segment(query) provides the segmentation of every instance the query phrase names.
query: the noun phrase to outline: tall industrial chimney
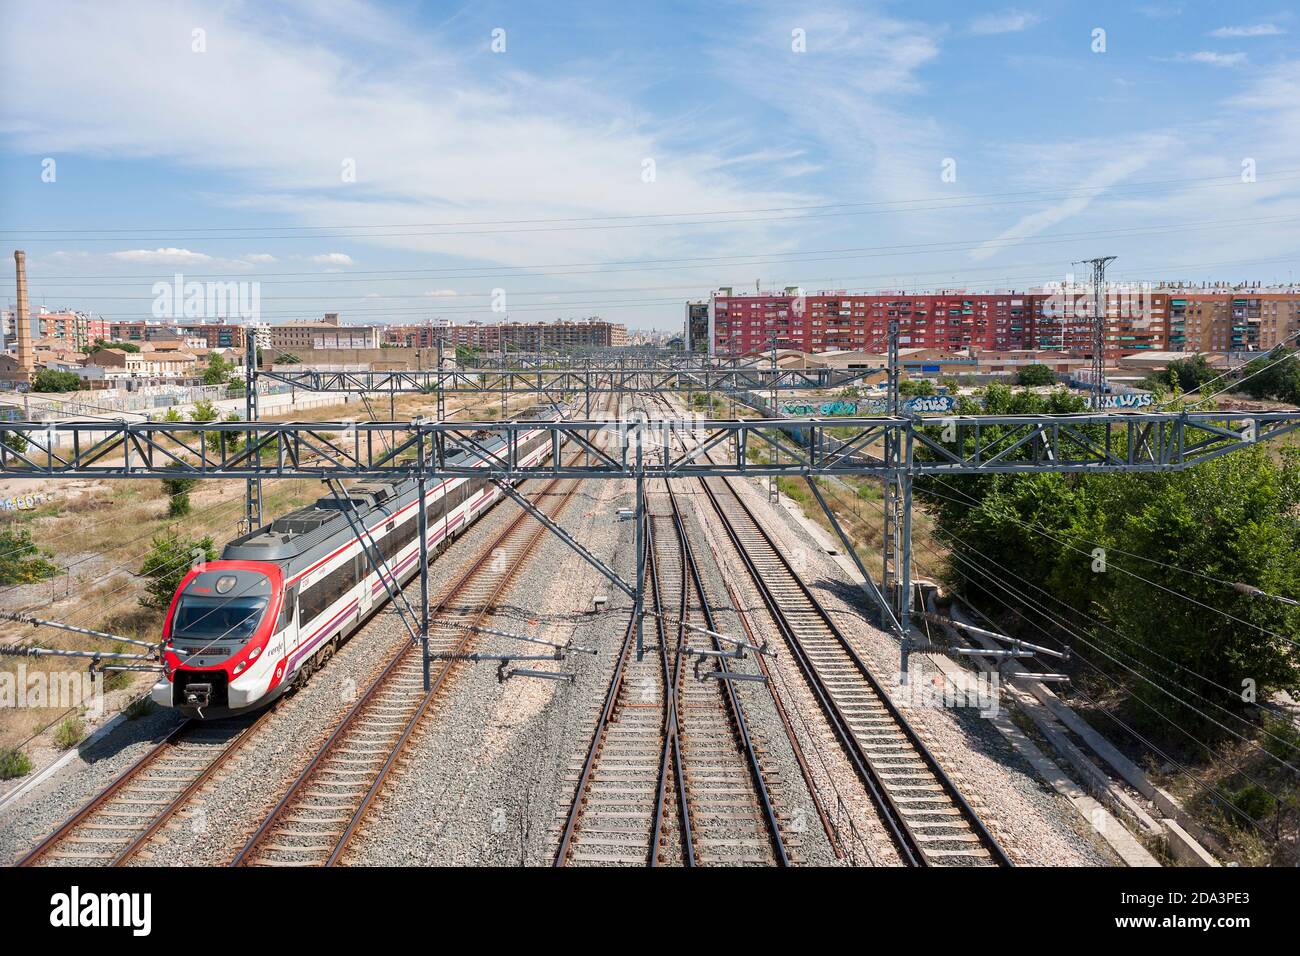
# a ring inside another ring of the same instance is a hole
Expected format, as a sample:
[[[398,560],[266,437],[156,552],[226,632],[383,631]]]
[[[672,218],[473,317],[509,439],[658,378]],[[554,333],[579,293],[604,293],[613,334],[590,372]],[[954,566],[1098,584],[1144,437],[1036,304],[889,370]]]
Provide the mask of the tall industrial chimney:
[[[33,372],[33,355],[28,297],[25,267],[25,252],[16,249],[14,255],[16,270],[16,297],[15,331],[16,335],[18,371],[29,375]]]

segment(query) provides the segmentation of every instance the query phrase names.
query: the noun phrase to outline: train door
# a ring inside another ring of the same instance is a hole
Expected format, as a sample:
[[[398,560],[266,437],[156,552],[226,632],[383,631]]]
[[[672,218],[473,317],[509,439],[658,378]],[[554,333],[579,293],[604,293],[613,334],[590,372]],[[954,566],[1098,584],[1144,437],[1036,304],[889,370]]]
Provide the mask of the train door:
[[[360,589],[358,616],[363,617],[370,612],[373,602],[373,592],[372,583],[369,579],[374,572],[370,557],[363,545],[362,552],[353,559],[356,569],[355,579],[359,582]]]
[[[298,583],[287,586],[276,630],[283,633],[286,654],[296,647],[299,639],[298,618]]]

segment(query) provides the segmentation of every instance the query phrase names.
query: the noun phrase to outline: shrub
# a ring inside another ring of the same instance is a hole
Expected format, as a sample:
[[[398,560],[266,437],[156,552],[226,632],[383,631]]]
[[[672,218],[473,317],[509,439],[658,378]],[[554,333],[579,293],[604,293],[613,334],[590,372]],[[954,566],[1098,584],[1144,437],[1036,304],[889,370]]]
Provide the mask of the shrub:
[[[32,765],[29,757],[19,748],[0,748],[0,780],[8,780],[23,776],[30,772]]]
[[[30,529],[12,525],[0,532],[0,585],[33,583],[53,576],[57,570],[56,566],[44,558],[32,541]]]
[[[1055,375],[1047,365],[1035,363],[1024,367],[1019,370],[1017,376],[1017,384],[1024,386],[1042,386],[1055,384]]]
[[[157,708],[151,697],[147,696],[143,696],[131,702],[123,711],[127,719],[133,721],[152,714]]]
[[[54,743],[56,747],[66,750],[78,745],[85,738],[85,725],[81,717],[74,715],[70,715],[61,722],[54,732]]]
[[[163,490],[169,499],[168,517],[179,517],[189,514],[191,510],[191,504],[189,493],[197,483],[197,479],[182,477],[161,479]],[[174,463],[168,467],[175,468],[181,468],[180,464]]]
[[[146,555],[139,574],[148,579],[146,593],[139,598],[139,603],[146,608],[161,610],[166,609],[181,582],[196,561],[210,561],[216,559],[216,552],[212,536],[206,536],[199,540],[183,538],[175,531],[168,531],[154,536],[150,552]]]
[[[38,371],[34,377],[32,387],[33,391],[45,393],[78,391],[81,387],[81,379],[73,372],[63,372],[46,368]]]
[[[1233,807],[1253,820],[1258,821],[1270,816],[1276,811],[1276,801],[1272,794],[1265,789],[1255,784],[1248,784],[1232,795],[1231,800]]]

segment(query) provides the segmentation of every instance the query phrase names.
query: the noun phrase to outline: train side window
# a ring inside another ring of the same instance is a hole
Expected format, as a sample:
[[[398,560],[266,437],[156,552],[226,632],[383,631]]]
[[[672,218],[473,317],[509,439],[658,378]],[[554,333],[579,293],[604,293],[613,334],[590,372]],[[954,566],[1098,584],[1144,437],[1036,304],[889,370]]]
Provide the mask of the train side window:
[[[278,633],[297,620],[298,584],[292,584],[286,588],[282,606],[273,633]]]

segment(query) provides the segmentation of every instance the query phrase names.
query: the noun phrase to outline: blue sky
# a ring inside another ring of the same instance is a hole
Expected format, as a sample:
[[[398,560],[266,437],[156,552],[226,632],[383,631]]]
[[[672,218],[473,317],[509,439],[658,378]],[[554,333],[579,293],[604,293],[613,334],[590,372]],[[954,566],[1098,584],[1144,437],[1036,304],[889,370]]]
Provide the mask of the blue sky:
[[[173,276],[260,281],[262,318],[273,321],[338,311],[351,320],[493,319],[491,293],[501,288],[512,319],[608,316],[641,328],[680,326],[683,301],[719,285],[858,289],[1026,286],[1064,277],[1072,260],[1112,253],[1114,278],[1289,281],[1300,258],[1300,20],[1280,5],[1189,3],[669,3],[469,4],[322,2],[76,4],[55,0],[0,10],[0,231],[6,247],[27,249],[34,303],[133,318],[149,316],[154,281]],[[504,51],[492,50],[493,30],[504,30]],[[13,300],[8,266],[0,300]]]

